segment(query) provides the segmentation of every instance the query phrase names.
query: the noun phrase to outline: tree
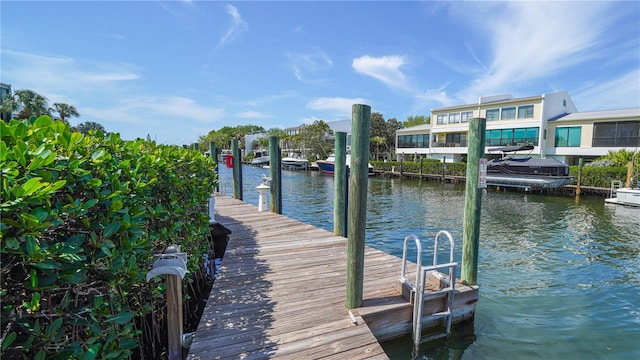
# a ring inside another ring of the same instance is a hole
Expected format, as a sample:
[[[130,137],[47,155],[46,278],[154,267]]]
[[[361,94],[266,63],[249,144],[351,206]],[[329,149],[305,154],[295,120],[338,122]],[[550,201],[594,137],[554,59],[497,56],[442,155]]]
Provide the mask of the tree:
[[[105,131],[104,127],[100,124],[95,122],[88,121],[80,124],[74,128],[72,129],[75,131],[80,132],[86,135],[88,134],[90,130],[100,131],[105,132]]]
[[[395,143],[396,131],[403,128],[403,124],[393,118],[386,121],[381,113],[371,113],[371,127],[370,134],[371,138],[376,137],[380,137],[385,139],[384,143],[380,140],[377,144],[372,141],[370,143],[370,148],[369,152],[371,158],[375,153],[376,159],[380,151],[381,152],[393,152],[395,149],[394,145]]]
[[[410,115],[407,119],[403,124],[405,128],[424,124],[430,124],[430,116],[419,115],[417,116]]]
[[[67,118],[74,117],[79,117],[80,115],[74,106],[66,104],[67,103],[54,103],[53,106],[53,110],[55,110],[58,114],[60,118],[63,122],[68,123]]]
[[[375,136],[370,139],[372,144],[374,144],[376,147],[376,153],[375,160],[379,160],[379,152],[380,146],[382,146],[386,144],[386,138],[379,136]]]
[[[327,134],[332,136],[333,132],[327,123],[322,120],[316,120],[312,125],[303,125],[300,130],[300,139],[302,146],[305,150],[309,150],[310,154],[317,159],[318,158],[326,158],[331,151],[332,145],[326,141]]]
[[[32,90],[26,89],[22,89],[20,90],[16,90],[13,96],[10,96],[4,99],[2,106],[2,112],[18,112],[17,118],[21,119],[27,119],[33,116],[49,115],[48,101],[45,97]]]
[[[217,150],[228,149],[231,147],[231,140],[235,139],[239,141],[239,148],[244,148],[243,144],[245,135],[261,133],[265,132],[263,127],[255,125],[240,125],[235,127],[225,126],[218,130],[212,130],[205,136],[200,136],[198,141],[200,147],[208,149],[210,142],[215,142]]]

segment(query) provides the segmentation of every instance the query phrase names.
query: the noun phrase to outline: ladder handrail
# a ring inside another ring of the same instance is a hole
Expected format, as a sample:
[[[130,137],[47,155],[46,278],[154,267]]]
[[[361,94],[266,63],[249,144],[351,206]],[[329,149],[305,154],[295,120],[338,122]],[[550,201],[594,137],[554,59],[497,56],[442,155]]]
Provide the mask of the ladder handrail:
[[[433,265],[437,265],[438,264],[437,260],[438,246],[438,240],[441,235],[446,235],[449,241],[450,250],[449,263],[453,263],[454,261],[454,250],[455,246],[454,241],[451,234],[447,231],[445,230],[441,230],[436,234],[435,239],[434,252]],[[451,274],[451,270],[450,268],[449,275],[450,279],[452,278]]]
[[[421,243],[418,237],[414,233],[406,236],[404,240],[402,261],[401,274],[400,278],[402,282],[405,282],[415,288],[419,282],[420,277],[420,267],[422,263],[422,248]],[[407,246],[407,244],[410,240],[414,240],[417,250],[417,256],[416,263],[417,267],[416,274],[415,283],[411,283],[406,277]]]

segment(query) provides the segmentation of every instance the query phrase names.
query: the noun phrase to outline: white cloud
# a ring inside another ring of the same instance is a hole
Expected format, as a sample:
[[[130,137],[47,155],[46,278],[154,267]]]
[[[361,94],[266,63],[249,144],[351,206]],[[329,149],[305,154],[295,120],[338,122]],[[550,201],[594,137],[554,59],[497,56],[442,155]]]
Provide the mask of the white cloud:
[[[353,68],[358,72],[374,78],[393,88],[404,90],[410,90],[406,77],[400,69],[403,65],[406,65],[406,59],[402,56],[394,55],[379,57],[372,57],[368,55],[353,59],[352,64]]]
[[[30,88],[48,97],[59,90],[62,83],[65,91],[70,93],[89,91],[94,92],[107,90],[123,81],[137,80],[139,76],[132,65],[124,64],[106,64],[82,62],[70,57],[41,55],[2,49],[3,63],[3,81],[13,83],[16,88]]]
[[[490,50],[487,69],[459,94],[460,98],[467,100],[475,99],[479,96],[504,92],[511,92],[526,85],[530,82],[554,75],[563,70],[604,55],[598,51],[603,42],[602,34],[615,17],[608,13],[607,8],[612,6],[605,2],[498,2],[494,7],[485,2],[470,7],[474,12],[467,15],[488,32],[490,39],[486,47]],[[489,17],[496,21],[486,21]]]
[[[238,117],[243,118],[261,119],[272,118],[272,116],[268,114],[262,113],[256,111],[250,110],[248,110],[237,114]]]
[[[324,97],[320,97],[306,104],[306,108],[314,110],[331,111],[337,112],[340,115],[350,115],[352,111],[352,104],[366,104],[367,100],[360,98],[342,98],[336,97],[332,98]]]
[[[286,54],[291,64],[294,74],[298,80],[310,83],[317,83],[325,80],[314,77],[319,73],[327,70],[331,68],[333,64],[333,62],[329,56],[320,49],[316,48],[312,52],[304,53],[288,53]]]
[[[243,33],[248,31],[248,24],[244,21],[236,7],[227,4],[226,9],[227,13],[232,16],[232,20],[227,30],[220,40],[219,46],[223,46],[233,42]]]
[[[189,120],[204,123],[214,123],[220,121],[225,114],[225,109],[201,106],[193,100],[188,98],[175,96],[177,97],[143,97],[131,98],[109,107],[97,108],[86,108],[83,112],[83,117],[85,115],[111,122],[148,122],[157,119],[181,121]]]
[[[593,84],[589,84],[582,89],[576,91],[571,95],[580,111],[590,111],[629,108],[629,104],[635,104],[636,107],[640,106],[640,69],[636,69],[608,82]]]

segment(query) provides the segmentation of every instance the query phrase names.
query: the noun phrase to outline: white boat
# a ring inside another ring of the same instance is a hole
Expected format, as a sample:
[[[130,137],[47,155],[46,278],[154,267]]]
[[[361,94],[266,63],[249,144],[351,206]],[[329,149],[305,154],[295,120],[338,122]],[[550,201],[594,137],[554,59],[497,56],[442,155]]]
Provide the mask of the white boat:
[[[306,170],[308,167],[308,160],[306,159],[297,158],[293,157],[283,157],[281,160],[282,167],[286,169],[293,170]]]
[[[254,152],[254,157],[251,161],[251,165],[256,166],[260,166],[262,167],[266,165],[269,165],[269,156],[267,151],[265,150],[257,150],[255,151]]]
[[[316,161],[316,163],[322,173],[329,175],[334,175],[334,169],[335,155],[331,154],[326,160],[320,160]],[[350,171],[350,166],[351,160],[350,162],[351,155],[347,153],[346,157],[346,161],[347,173],[351,172]],[[373,168],[372,164],[368,164],[368,175],[370,176],[374,175]]]
[[[612,186],[609,198],[605,199],[605,202],[610,203],[629,206],[640,207],[640,183],[637,188],[625,188],[619,187],[621,182],[613,181]]]

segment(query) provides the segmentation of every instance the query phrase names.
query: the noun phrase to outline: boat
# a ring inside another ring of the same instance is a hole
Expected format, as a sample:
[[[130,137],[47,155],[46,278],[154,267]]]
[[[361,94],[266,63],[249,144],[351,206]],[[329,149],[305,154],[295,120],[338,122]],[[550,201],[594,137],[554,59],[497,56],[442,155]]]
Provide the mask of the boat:
[[[335,155],[331,154],[326,160],[317,160],[316,163],[322,173],[330,175],[334,174]],[[347,174],[349,171],[351,161],[351,155],[347,154],[346,158]],[[370,176],[374,175],[373,168],[372,164],[368,164],[368,175]]]
[[[638,155],[636,150],[632,159],[629,171],[629,174],[631,174],[631,178],[629,179],[630,187],[622,187],[622,181],[612,181],[610,195],[610,197],[604,200],[606,203],[610,203],[629,206],[636,207],[640,207],[640,178],[637,182],[636,188],[633,188],[634,179],[633,174],[633,164],[635,164],[634,158]]]
[[[219,158],[221,163],[226,163],[226,157],[229,155],[233,156],[232,155],[232,151],[230,150],[225,149],[221,151]]]
[[[572,183],[573,177],[569,176],[569,166],[566,164],[556,159],[542,158],[536,158],[529,156],[516,156],[515,153],[519,151],[532,151],[534,147],[530,145],[523,145],[521,146],[507,146],[488,149],[489,152],[498,152],[502,153],[502,157],[498,159],[492,159],[487,162],[487,171],[486,184],[491,186],[523,188],[527,191],[531,189],[547,189],[560,187]]]
[[[254,151],[254,157],[251,161],[251,165],[256,166],[262,166],[269,165],[269,156],[267,150],[258,150]]]
[[[308,167],[308,161],[307,159],[303,159],[290,156],[286,157],[283,157],[281,160],[282,167],[285,169],[292,170],[306,170]]]

